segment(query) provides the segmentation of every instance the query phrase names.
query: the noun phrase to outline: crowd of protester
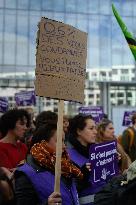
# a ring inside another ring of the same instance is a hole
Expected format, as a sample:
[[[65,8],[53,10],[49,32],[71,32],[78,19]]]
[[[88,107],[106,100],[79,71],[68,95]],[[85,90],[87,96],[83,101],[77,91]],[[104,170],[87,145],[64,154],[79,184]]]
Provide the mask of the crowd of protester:
[[[90,179],[90,174],[92,166],[89,160],[89,150],[91,145],[96,144],[109,142],[115,140],[117,143],[117,161],[119,169],[119,174],[124,175],[126,174],[133,161],[135,162],[136,156],[136,114],[132,118],[133,126],[123,131],[121,143],[115,135],[113,122],[106,117],[104,117],[97,125],[91,115],[87,115],[79,114],[70,119],[65,114],[63,119],[62,148],[61,174],[60,187],[60,193],[54,192],[55,169],[56,153],[57,131],[57,121],[58,117],[56,113],[49,111],[42,111],[34,120],[33,114],[30,110],[20,109],[14,109],[8,111],[1,116],[0,121],[0,190],[0,204],[3,205],[56,205],[83,205],[93,205],[95,196],[104,187],[107,182],[105,181],[95,184]],[[131,139],[130,133],[128,129],[132,129],[133,133],[133,141],[131,147],[129,146]]]

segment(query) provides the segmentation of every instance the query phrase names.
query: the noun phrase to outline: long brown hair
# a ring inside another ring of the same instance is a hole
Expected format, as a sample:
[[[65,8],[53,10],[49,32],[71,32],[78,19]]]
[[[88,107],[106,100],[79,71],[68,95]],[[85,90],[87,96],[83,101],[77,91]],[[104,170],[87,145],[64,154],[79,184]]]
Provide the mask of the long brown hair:
[[[105,139],[104,133],[106,129],[106,128],[110,123],[114,123],[112,121],[107,119],[103,119],[97,126],[97,136],[96,140],[98,143],[107,141],[114,140],[115,138],[113,135],[113,139],[111,138],[108,140],[109,139]]]

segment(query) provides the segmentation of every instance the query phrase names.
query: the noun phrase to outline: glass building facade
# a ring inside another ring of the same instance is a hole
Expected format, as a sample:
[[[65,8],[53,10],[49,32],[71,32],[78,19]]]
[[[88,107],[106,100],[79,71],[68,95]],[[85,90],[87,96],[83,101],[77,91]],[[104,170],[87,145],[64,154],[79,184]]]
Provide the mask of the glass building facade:
[[[136,36],[136,0],[63,0],[0,0],[0,73],[13,72],[13,73],[22,72],[34,71],[35,67],[35,55],[36,41],[37,25],[41,18],[43,16],[63,22],[72,25],[77,28],[88,33],[88,48],[87,67],[88,69],[99,68],[112,68],[119,65],[123,66],[126,65],[135,65],[134,59],[123,35],[112,12],[111,5],[113,2],[130,31]]]

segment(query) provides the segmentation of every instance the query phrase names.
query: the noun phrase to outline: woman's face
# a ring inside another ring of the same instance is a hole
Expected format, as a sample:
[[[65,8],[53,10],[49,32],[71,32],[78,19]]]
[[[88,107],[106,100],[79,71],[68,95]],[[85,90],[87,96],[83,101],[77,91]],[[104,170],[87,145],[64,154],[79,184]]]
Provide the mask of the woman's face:
[[[114,135],[114,128],[112,123],[109,123],[106,127],[104,133],[104,138],[107,139],[111,139],[109,138],[113,139]]]
[[[97,132],[95,122],[91,119],[87,119],[86,121],[86,125],[83,130],[79,130],[77,131],[78,135],[78,139],[82,145],[87,146],[88,144],[95,143],[96,137]]]
[[[55,131],[53,135],[48,142],[48,146],[55,151],[56,151],[57,135],[57,131]],[[62,138],[62,151],[64,151],[65,147],[64,141],[65,137],[64,138],[65,135],[63,131]]]
[[[16,139],[21,139],[19,140],[23,139],[25,133],[28,128],[27,127],[27,121],[25,118],[22,122],[22,120],[18,120],[16,123],[16,125],[14,129],[12,131],[13,136],[14,135]]]

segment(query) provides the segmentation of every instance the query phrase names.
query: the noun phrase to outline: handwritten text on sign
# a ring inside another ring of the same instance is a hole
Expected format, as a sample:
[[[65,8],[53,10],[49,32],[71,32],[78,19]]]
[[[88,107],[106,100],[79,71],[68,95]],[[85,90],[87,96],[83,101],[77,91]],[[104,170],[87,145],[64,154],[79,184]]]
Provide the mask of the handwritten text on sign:
[[[91,172],[91,179],[94,183],[98,183],[102,181],[106,181],[110,179],[114,176],[118,174],[118,165],[117,152],[116,145],[117,147],[116,141],[112,141],[107,143],[102,143],[94,145],[91,145],[90,150],[90,159],[92,171]]]
[[[36,94],[47,97],[83,102],[84,96],[84,87],[86,62],[87,50],[87,34],[71,26],[55,21],[48,19],[42,18],[42,19],[39,25],[39,31],[37,51],[36,62]],[[45,75],[47,81],[43,81]],[[41,82],[45,82],[42,84],[41,86]],[[48,82],[48,84],[45,83]]]

